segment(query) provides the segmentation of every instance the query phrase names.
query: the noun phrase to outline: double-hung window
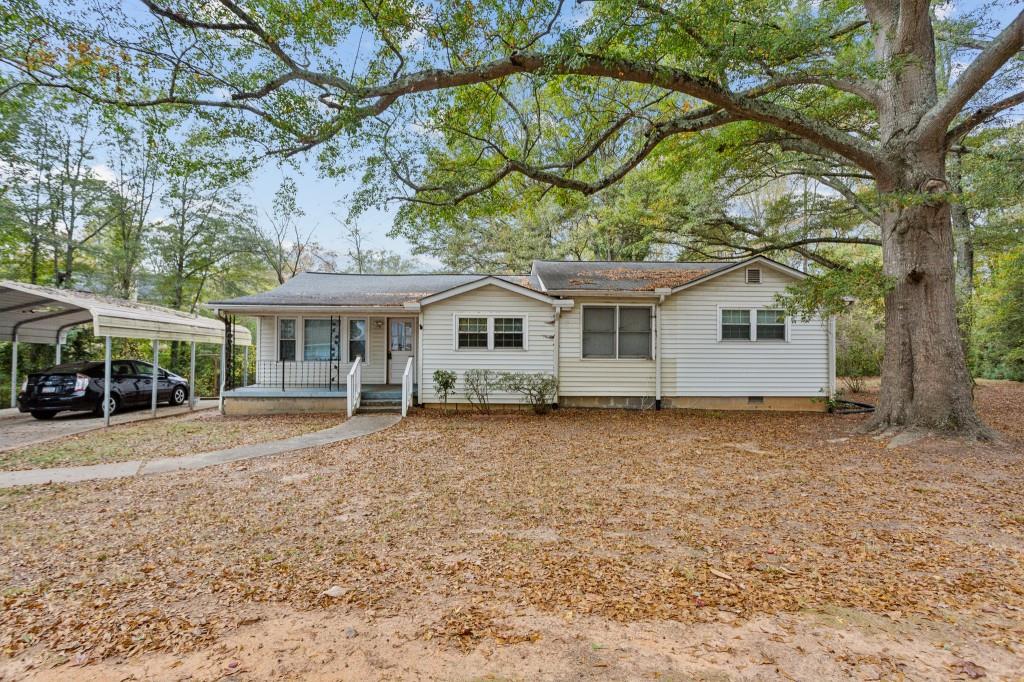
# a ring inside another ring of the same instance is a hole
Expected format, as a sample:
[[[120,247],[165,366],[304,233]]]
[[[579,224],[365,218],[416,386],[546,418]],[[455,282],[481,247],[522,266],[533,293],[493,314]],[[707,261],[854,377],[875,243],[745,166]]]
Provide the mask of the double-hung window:
[[[354,362],[357,356],[363,359],[363,363],[367,362],[367,337],[368,321],[365,319],[348,319],[348,362]]]
[[[294,361],[296,358],[296,319],[278,319],[278,359],[281,361]]]
[[[783,341],[787,340],[785,311],[777,309],[720,309],[720,339],[724,341],[734,340],[751,341]]]
[[[652,306],[583,306],[582,358],[652,359]]]
[[[522,350],[526,348],[526,322],[524,317],[497,317],[469,315],[456,317],[455,327],[456,339],[456,350]]]

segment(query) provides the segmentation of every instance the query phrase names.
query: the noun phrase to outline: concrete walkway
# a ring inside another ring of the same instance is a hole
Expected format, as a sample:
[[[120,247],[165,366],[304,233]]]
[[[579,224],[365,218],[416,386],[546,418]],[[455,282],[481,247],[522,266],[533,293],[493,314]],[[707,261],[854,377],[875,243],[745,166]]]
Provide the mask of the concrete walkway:
[[[51,483],[66,483],[146,475],[198,469],[225,463],[279,454],[343,441],[373,433],[392,426],[401,420],[401,416],[396,414],[365,414],[356,416],[335,427],[286,439],[185,456],[144,461],[133,461],[85,466],[0,472],[0,488]]]
[[[98,429],[104,427],[104,419],[87,412],[71,413],[60,413],[54,419],[43,421],[37,420],[26,413],[21,413],[16,409],[9,408],[0,410],[0,452],[45,442]],[[112,416],[110,424],[114,425],[181,415],[189,413],[188,404],[179,406],[162,405],[158,407],[157,414],[153,417],[149,408],[135,408]],[[218,406],[217,399],[203,399],[198,401],[196,411],[212,409]]]

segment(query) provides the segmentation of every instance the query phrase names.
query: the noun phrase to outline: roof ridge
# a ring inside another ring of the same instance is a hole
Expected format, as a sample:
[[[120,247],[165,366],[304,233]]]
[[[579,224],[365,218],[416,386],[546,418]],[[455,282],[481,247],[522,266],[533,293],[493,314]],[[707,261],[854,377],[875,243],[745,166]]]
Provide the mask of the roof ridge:
[[[630,261],[614,260],[563,260],[541,259],[534,259],[534,262],[547,263],[553,263],[578,264],[583,265],[587,264],[608,263],[633,264],[641,263],[658,264],[670,264],[674,265],[681,264],[709,264],[722,265],[731,264],[737,261],[678,261],[656,260],[634,260]]]

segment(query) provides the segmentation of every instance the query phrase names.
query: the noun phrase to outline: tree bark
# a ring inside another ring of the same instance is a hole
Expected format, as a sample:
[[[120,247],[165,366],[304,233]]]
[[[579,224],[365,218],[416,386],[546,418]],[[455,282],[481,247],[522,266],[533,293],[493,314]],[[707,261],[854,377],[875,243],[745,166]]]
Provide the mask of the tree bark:
[[[868,427],[875,430],[912,427],[986,438],[991,435],[974,410],[971,379],[966,364],[958,328],[950,205],[946,195],[945,172],[942,153],[936,153],[927,158],[908,159],[903,176],[882,189],[891,197],[882,211],[883,269],[894,285],[885,299],[885,358],[883,363],[881,396],[875,414]],[[901,201],[898,197],[910,197],[910,201]]]

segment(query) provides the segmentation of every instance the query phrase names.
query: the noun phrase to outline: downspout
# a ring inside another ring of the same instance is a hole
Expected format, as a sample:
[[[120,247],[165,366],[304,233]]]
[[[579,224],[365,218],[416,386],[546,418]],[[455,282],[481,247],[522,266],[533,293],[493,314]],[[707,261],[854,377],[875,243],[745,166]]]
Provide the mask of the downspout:
[[[416,388],[416,403],[422,408],[423,402],[422,398],[424,389],[423,376],[423,367],[424,365],[422,352],[423,344],[423,314],[421,309],[417,316],[416,343],[417,347],[416,368],[416,373],[419,379]]]
[[[827,331],[827,349],[828,377],[827,382],[828,400],[834,398],[836,391],[836,351],[835,347],[836,339],[836,319],[834,315],[829,317],[826,327]]]
[[[655,409],[660,411],[662,407],[662,321],[661,307],[667,295],[663,292],[659,297],[658,301],[655,306],[655,347],[654,351],[655,355],[656,382]]]
[[[561,308],[556,306],[554,309],[554,331],[553,335],[554,339],[553,348],[553,375],[556,380],[555,389],[553,399],[553,406],[557,409],[559,401],[560,371],[560,365],[559,361],[560,351],[560,322]]]

